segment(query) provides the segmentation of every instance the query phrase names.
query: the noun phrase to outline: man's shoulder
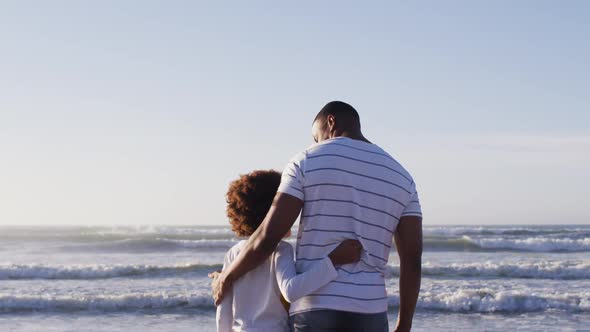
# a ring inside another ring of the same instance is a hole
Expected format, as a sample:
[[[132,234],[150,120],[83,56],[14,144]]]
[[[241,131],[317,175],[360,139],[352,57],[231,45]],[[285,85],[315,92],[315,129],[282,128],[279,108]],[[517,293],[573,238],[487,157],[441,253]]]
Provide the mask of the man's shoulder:
[[[380,145],[373,144],[377,152],[384,156],[388,163],[389,163],[389,167],[400,173],[407,179],[412,183],[413,181],[412,176],[408,170],[391,154],[387,151],[379,146]]]

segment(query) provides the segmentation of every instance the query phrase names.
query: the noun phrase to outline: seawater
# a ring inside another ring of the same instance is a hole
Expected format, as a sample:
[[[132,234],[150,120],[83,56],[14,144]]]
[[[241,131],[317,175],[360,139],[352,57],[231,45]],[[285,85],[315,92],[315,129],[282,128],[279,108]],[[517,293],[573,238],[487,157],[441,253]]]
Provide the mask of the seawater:
[[[215,331],[214,306],[211,299],[207,273],[220,268],[224,253],[238,241],[228,227],[160,227],[0,227],[0,331]],[[502,331],[506,329],[528,331],[565,331],[590,330],[590,226],[556,225],[552,226],[426,226],[422,285],[414,331]],[[393,329],[398,302],[397,279],[399,272],[397,254],[392,250],[386,276],[389,298],[390,324]]]

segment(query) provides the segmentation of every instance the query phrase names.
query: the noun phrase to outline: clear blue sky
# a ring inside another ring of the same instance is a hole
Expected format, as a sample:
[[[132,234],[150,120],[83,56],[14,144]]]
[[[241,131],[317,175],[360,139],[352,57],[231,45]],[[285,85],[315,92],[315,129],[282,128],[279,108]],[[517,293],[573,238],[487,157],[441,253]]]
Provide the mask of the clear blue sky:
[[[224,195],[229,181],[239,174],[261,168],[281,168],[291,156],[311,144],[311,120],[326,102],[337,99],[349,102],[360,112],[365,135],[395,156],[413,173],[420,191],[427,224],[590,223],[590,1],[406,1],[366,2],[351,1],[243,2],[222,5],[218,2],[176,1],[4,1],[0,6],[0,225],[23,224],[119,225],[124,224],[226,224]]]

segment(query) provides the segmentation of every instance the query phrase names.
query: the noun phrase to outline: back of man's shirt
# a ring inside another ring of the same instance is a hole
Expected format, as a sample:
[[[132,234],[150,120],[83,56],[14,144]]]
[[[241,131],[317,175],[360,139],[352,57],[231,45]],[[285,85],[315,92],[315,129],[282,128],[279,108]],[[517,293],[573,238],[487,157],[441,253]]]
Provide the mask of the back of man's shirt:
[[[376,145],[343,137],[338,137],[314,145],[291,160],[284,171],[279,191],[296,197],[304,201],[296,249],[296,264],[298,272],[306,271],[312,262],[324,258],[344,239],[357,239],[362,243],[363,251],[360,262],[339,267],[337,278],[315,292],[293,303],[290,310],[292,314],[311,310],[328,309],[365,313],[379,313],[387,310],[387,299],[384,281],[384,272],[392,245],[392,238],[400,218],[404,216],[421,216],[421,210],[414,181],[408,172],[388,154]]]

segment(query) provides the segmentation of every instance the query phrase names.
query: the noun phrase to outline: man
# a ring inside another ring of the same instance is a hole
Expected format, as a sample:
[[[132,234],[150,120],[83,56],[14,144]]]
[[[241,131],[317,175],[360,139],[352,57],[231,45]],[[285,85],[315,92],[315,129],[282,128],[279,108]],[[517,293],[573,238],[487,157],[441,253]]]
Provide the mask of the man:
[[[355,109],[346,103],[335,101],[327,104],[317,115],[312,126],[312,133],[316,143],[292,159],[283,172],[280,186],[272,206],[263,222],[249,240],[234,263],[220,275],[212,285],[216,304],[231,287],[233,282],[265,260],[275,249],[279,241],[290,229],[302,210],[296,249],[296,264],[298,272],[306,271],[313,261],[322,259],[344,239],[358,239],[364,247],[360,262],[339,266],[337,278],[313,293],[291,304],[290,313],[294,330],[299,332],[342,331],[388,331],[387,300],[384,278],[384,271],[394,237],[400,261],[400,275],[399,279],[400,299],[398,318],[395,331],[410,331],[420,286],[421,273],[422,229],[421,209],[415,184],[409,173],[387,153],[367,140],[362,134],[359,116]]]

